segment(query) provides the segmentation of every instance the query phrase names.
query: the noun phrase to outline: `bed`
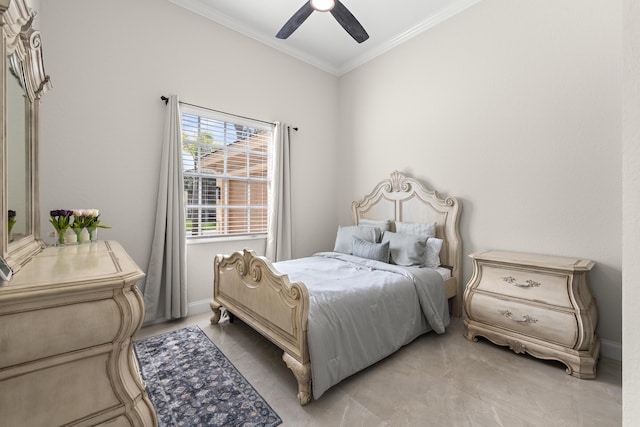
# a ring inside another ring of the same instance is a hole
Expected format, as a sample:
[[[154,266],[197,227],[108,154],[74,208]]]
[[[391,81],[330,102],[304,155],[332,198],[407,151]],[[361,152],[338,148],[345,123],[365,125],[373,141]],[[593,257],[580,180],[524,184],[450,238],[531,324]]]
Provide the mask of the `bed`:
[[[283,350],[282,358],[297,380],[299,404],[305,405],[341,380],[387,356],[422,334],[433,330],[442,334],[449,321],[449,315],[460,316],[462,308],[461,245],[459,230],[460,202],[454,197],[444,198],[415,179],[394,170],[389,178],[379,182],[369,194],[352,203],[354,226],[339,227],[334,251],[315,254],[311,257],[274,263],[248,249],[228,255],[217,255],[214,259],[214,276],[211,324],[218,324],[224,309],[243,321]],[[428,249],[429,242],[436,242],[439,247],[439,268],[428,268],[411,262],[415,257],[434,256]],[[410,260],[405,262],[405,240],[412,249],[417,241],[426,241],[424,252],[408,250]],[[375,256],[390,245],[390,262],[383,262]],[[372,230],[376,237],[369,239],[360,233]],[[422,240],[426,225],[432,237]],[[343,251],[344,243],[354,245]]]

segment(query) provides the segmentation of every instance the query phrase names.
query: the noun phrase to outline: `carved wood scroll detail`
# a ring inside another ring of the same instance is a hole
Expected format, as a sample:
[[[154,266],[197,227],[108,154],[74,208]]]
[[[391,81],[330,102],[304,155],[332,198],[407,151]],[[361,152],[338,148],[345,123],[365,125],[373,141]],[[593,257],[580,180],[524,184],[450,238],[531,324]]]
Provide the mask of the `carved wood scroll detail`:
[[[526,347],[527,346],[519,341],[513,340],[509,340],[508,342],[509,348],[517,354],[523,354],[527,351]]]
[[[402,191],[407,193],[411,188],[411,184],[403,174],[397,171],[392,172],[388,181],[387,187],[387,191],[392,192],[390,191],[398,192]]]

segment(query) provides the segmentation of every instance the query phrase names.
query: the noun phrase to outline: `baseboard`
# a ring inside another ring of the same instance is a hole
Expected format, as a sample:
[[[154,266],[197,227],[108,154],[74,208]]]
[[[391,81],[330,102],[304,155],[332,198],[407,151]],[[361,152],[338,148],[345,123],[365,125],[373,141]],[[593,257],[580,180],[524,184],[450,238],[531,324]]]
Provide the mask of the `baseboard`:
[[[211,302],[210,298],[205,300],[196,301],[188,303],[188,314],[191,315],[206,313],[211,311],[210,302]]]
[[[619,361],[622,361],[622,344],[617,342],[612,341],[603,339],[601,339],[601,356]]]

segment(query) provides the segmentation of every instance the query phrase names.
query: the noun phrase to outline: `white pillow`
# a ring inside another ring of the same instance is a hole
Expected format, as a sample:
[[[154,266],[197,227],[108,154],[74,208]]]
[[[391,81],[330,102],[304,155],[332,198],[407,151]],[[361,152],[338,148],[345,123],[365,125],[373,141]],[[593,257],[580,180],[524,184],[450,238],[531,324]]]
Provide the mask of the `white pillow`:
[[[377,228],[380,229],[381,236],[383,232],[386,231],[390,230],[391,221],[389,220],[381,220],[363,219],[365,218],[358,220],[358,224],[361,225],[372,226]]]
[[[337,233],[334,249],[334,252],[339,252],[348,254],[352,254],[352,241],[353,235],[372,243],[375,243],[379,241],[380,232],[376,227],[368,226],[339,226]]]
[[[390,258],[391,262],[397,265],[406,266],[418,266],[423,265],[426,254],[426,249],[427,237],[397,233],[387,231],[383,233],[382,243],[389,242]]]
[[[430,237],[436,237],[436,222],[430,223],[414,223],[395,221],[396,232],[398,233],[416,235]]]
[[[442,248],[443,240],[438,238],[433,237],[429,237],[427,241],[426,254],[424,262],[424,267],[436,268],[441,265],[439,254]]]

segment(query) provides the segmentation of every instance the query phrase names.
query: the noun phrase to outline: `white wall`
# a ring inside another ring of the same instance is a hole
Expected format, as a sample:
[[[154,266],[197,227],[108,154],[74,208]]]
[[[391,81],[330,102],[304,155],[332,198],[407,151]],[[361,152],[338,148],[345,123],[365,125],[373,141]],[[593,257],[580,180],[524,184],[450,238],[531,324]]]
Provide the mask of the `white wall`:
[[[165,1],[151,0],[92,2],[76,0],[41,1],[40,9],[46,70],[52,77],[53,88],[42,101],[41,146],[41,199],[43,235],[51,228],[47,221],[49,210],[61,208],[96,208],[101,210],[103,222],[114,228],[101,232],[100,238],[119,240],[143,270],[147,268],[154,223],[160,154],[165,107],[159,96],[176,94],[186,102],[269,121],[279,120],[300,127],[292,142],[294,213],[294,255],[301,256],[325,249],[331,244],[337,223],[335,192],[337,180],[327,169],[337,156],[337,78]],[[215,254],[251,247],[261,253],[264,249],[264,240],[190,246],[188,252],[188,300],[192,305],[212,297],[212,259]]]
[[[621,135],[621,0],[570,0],[542,3],[520,0],[487,0],[340,78],[342,160],[339,167],[343,189],[339,206],[341,223],[350,220],[349,201],[371,188],[372,184],[396,169],[410,173],[444,194],[458,196],[462,203],[461,230],[464,256],[479,250],[501,249],[590,258],[597,263],[591,275],[592,287],[599,306],[601,319],[598,327],[605,355],[620,358],[621,328]],[[465,283],[471,275],[471,263],[467,258],[464,267]]]
[[[37,12],[36,17],[34,20],[34,28],[38,30],[41,28],[40,25],[40,6],[41,0],[27,0],[26,2],[29,7]]]
[[[636,426],[640,416],[640,379],[640,333],[638,327],[640,316],[637,305],[640,300],[640,288],[637,282],[640,275],[640,219],[640,150],[640,4],[634,0],[624,0],[624,33],[623,128],[622,148],[623,190],[623,331],[623,426]]]

